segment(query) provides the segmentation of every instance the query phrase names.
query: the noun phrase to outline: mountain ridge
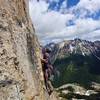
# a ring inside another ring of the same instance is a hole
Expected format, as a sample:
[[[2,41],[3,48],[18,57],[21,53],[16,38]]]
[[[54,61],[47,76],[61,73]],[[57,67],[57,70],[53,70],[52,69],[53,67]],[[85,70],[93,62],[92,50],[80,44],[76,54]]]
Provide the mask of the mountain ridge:
[[[83,55],[87,55],[92,54],[95,56],[98,56],[96,54],[100,52],[100,41],[96,41],[92,42],[93,41],[84,40],[76,38],[77,39],[71,40],[65,40],[61,42],[57,43],[50,43],[45,46],[46,48],[50,48],[52,50],[51,57],[52,58],[54,59],[53,55],[54,57],[57,53],[59,57],[60,55],[61,57],[61,52],[62,54],[63,52],[62,57],[64,53],[64,55],[67,53],[79,53],[78,50],[79,49],[81,54]],[[100,60],[100,58],[98,57],[96,58]],[[57,48],[58,51],[56,51]]]
[[[84,40],[78,39],[73,39],[75,40],[62,41],[64,42],[56,43],[51,43],[47,45],[46,44],[46,48],[50,48],[51,50],[51,60],[53,64],[55,70],[55,74],[54,78],[52,82],[55,88],[57,88],[57,90],[59,94],[60,97],[65,97],[61,100],[71,99],[72,100],[82,99],[87,100],[92,100],[91,98],[93,98],[93,100],[96,100],[99,98],[100,90],[99,85],[100,87],[100,41],[91,42],[91,41]]]

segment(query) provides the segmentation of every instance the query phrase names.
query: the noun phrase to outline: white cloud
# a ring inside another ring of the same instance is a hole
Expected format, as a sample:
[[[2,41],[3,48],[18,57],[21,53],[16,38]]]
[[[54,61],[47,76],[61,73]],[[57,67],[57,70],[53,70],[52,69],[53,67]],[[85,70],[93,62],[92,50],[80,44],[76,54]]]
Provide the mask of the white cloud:
[[[40,2],[35,1],[37,0],[33,0],[29,2],[30,6],[30,14],[36,30],[36,32],[40,39],[43,43],[48,42],[55,41],[59,41],[65,39],[72,39],[78,37],[85,39],[85,38],[88,39],[92,40],[95,39],[100,39],[100,35],[99,33],[100,31],[97,31],[95,30],[100,28],[100,20],[95,20],[91,18],[85,18],[85,15],[90,14],[94,14],[100,10],[100,0],[80,0],[80,1],[77,5],[72,7],[72,8],[66,10],[66,2],[63,2],[62,6],[61,7],[60,12],[53,11],[48,11],[48,8],[49,4],[44,0],[40,0]],[[70,21],[68,20],[72,20],[74,23],[74,25],[68,26],[65,25]],[[54,1],[58,2],[58,0],[52,0],[50,1]],[[60,13],[64,11],[65,12],[64,14]],[[81,11],[79,12],[79,14],[77,10]],[[79,16],[77,19],[77,15]],[[75,11],[77,12],[74,12]],[[90,36],[87,36],[88,35]]]
[[[91,32],[96,29],[99,28],[100,28],[100,24],[99,26],[100,20],[97,21],[90,18],[86,18],[88,19],[78,19],[75,21],[77,29],[77,33],[81,34],[85,34],[86,33]]]
[[[96,40],[100,40],[100,29],[93,31],[87,34],[88,35],[83,34],[82,37],[82,39],[85,39],[93,41]]]
[[[30,4],[30,14],[35,27],[36,31],[40,38],[44,37],[45,35],[45,38],[52,34],[57,35],[59,35],[59,32],[63,31],[66,27],[66,25],[67,21],[73,19],[74,15],[70,14],[62,14],[58,12],[54,11],[51,11],[47,12],[48,8],[48,4],[46,2],[42,1],[39,2],[39,3],[35,1],[31,1]],[[54,34],[55,33],[57,34]]]
[[[66,13],[67,4],[67,0],[65,0],[62,4],[60,10],[60,12],[65,13]]]
[[[79,8],[84,8],[88,10],[92,13],[97,12],[100,10],[100,0],[80,0],[80,1],[77,6]]]
[[[73,12],[73,11],[77,13],[75,14],[80,16],[78,17],[85,17],[85,15],[90,15],[94,14],[94,15],[100,11],[100,0],[80,0],[80,1],[77,5],[72,7],[72,8],[69,9],[69,12]]]

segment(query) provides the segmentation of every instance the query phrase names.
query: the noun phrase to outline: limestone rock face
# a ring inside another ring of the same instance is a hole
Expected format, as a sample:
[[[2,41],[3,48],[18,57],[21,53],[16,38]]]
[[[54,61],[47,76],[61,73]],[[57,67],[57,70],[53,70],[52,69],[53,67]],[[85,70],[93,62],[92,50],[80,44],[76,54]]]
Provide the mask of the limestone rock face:
[[[40,52],[39,45],[37,38],[34,33],[34,29],[31,23],[28,12],[28,1],[24,0],[0,0],[0,100],[49,100],[48,94],[45,91],[44,87],[44,82],[41,64],[40,58],[41,54]]]

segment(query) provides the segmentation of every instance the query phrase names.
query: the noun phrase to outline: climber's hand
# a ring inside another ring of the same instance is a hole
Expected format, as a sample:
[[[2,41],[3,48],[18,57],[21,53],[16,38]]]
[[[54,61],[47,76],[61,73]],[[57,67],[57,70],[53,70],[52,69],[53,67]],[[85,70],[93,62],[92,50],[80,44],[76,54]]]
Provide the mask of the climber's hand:
[[[44,63],[48,63],[48,61],[47,60],[42,58],[41,61]]]

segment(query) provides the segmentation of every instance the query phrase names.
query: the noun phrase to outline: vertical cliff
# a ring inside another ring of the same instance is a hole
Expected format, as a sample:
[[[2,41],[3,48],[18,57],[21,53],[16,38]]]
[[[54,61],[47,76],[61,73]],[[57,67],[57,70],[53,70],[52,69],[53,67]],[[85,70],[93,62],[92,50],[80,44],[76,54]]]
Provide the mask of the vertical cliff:
[[[41,54],[40,53],[39,44],[37,38],[34,33],[35,33],[34,29],[31,23],[28,12],[28,1],[24,0],[0,0],[0,100],[48,100],[46,99],[50,97],[48,95],[45,91],[44,81],[43,76],[40,58]]]

